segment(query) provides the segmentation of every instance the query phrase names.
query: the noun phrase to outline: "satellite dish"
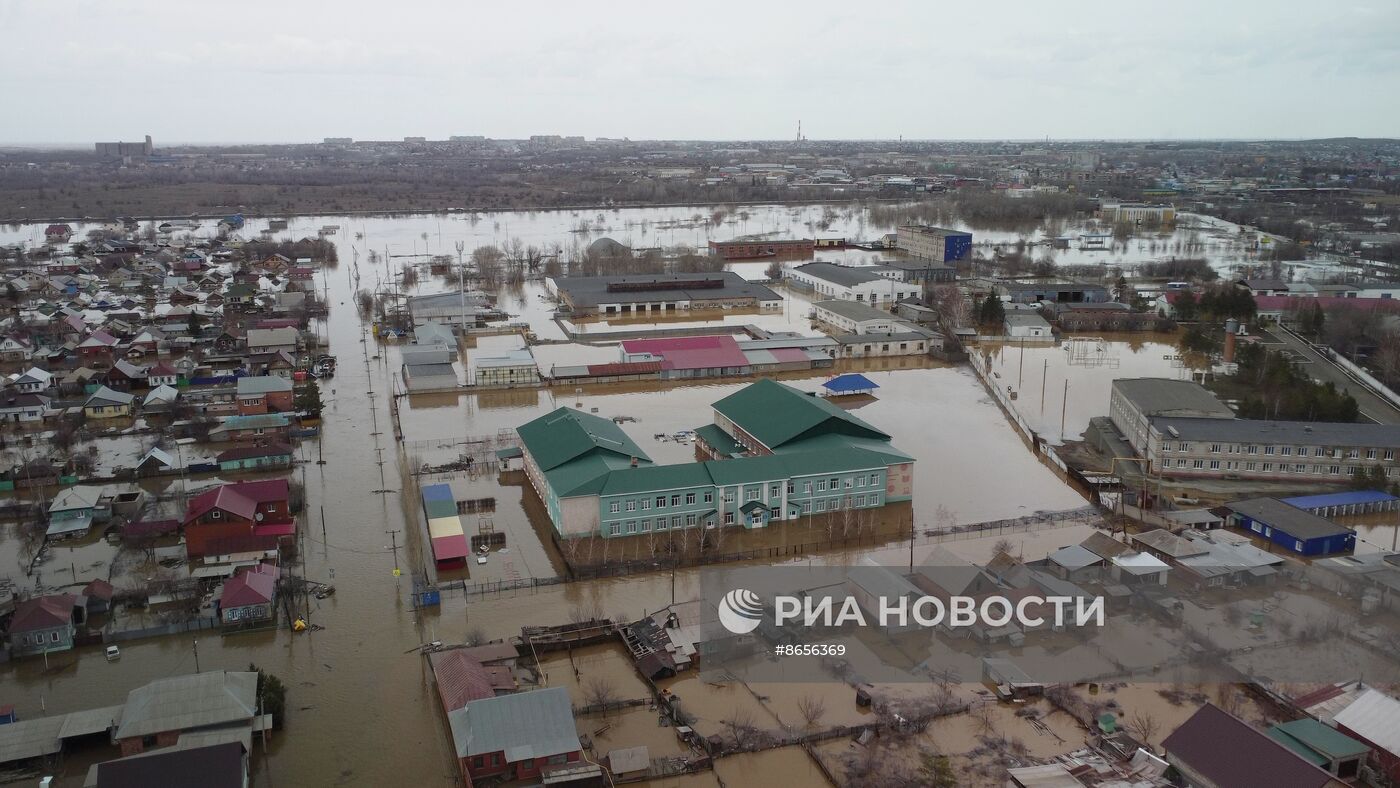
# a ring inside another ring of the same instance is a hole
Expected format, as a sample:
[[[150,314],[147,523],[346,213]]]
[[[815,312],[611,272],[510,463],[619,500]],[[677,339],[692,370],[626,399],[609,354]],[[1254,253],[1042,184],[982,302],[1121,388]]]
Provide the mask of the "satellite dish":
[[[264,514],[260,512],[255,513],[255,521],[260,522],[264,520]]]

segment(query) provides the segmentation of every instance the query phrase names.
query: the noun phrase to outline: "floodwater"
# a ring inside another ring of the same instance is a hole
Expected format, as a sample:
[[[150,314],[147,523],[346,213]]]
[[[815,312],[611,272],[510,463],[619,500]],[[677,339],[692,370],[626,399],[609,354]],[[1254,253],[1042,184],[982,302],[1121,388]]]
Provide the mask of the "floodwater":
[[[985,342],[970,351],[989,359],[999,388],[1017,395],[1013,405],[1026,424],[1053,444],[1077,439],[1087,427],[1091,418],[1108,415],[1112,384],[1115,379],[1147,377],[1190,380],[1193,365],[1188,356],[1185,360],[1176,344],[1176,334],[1127,333],[1070,336],[1060,343]]]
[[[256,785],[454,785],[459,780],[446,727],[424,658],[407,652],[430,640],[460,641],[470,632],[496,638],[515,636],[523,623],[563,623],[579,608],[632,617],[698,596],[697,572],[630,577],[469,599],[447,595],[440,610],[414,611],[409,607],[410,571],[423,565],[419,501],[402,493],[404,474],[418,462],[451,458],[429,444],[496,433],[565,403],[639,419],[623,426],[660,462],[689,461],[691,446],[651,438],[710,420],[709,404],[737,388],[733,383],[653,390],[607,387],[572,393],[525,391],[417,396],[398,400],[408,445],[402,454],[393,437],[388,399],[395,389],[396,352],[375,342],[355,309],[353,293],[387,280],[410,256],[369,265],[369,249],[394,255],[448,254],[512,237],[541,246],[585,244],[599,235],[571,232],[577,222],[598,223],[597,212],[545,212],[496,216],[308,217],[292,219],[289,237],[314,236],[321,225],[338,224],[339,265],[319,272],[316,284],[328,291],[332,314],[318,327],[340,360],[337,376],[325,384],[323,435],[299,449],[308,462],[295,473],[306,487],[304,575],[337,586],[336,596],[310,603],[309,620],[325,629],[295,636],[286,630],[226,636],[209,633],[123,643],[123,659],[108,664],[98,647],[0,666],[0,701],[14,704],[22,719],[122,702],[129,690],[160,677],[198,670],[246,669],[251,662],[281,677],[288,685],[286,728],[253,754]],[[969,522],[1080,506],[1084,502],[1027,453],[969,371],[896,359],[873,366],[880,396],[857,414],[894,434],[894,444],[920,458],[914,515],[921,522]],[[673,245],[761,232],[810,236],[821,207],[752,206],[712,228],[693,219],[706,209],[651,209],[602,213],[605,234],[639,245]],[[451,482],[495,499],[494,527],[512,529],[511,560],[496,552],[487,565],[492,572],[555,573],[543,548],[529,548],[531,492],[459,475]],[[537,284],[501,298],[502,307],[528,320],[541,338],[562,339]],[[763,766],[789,756],[764,754],[724,765],[725,783],[732,786],[792,778]],[[683,696],[710,717],[727,714],[739,701],[708,686],[687,686]],[[869,238],[892,229],[870,227],[853,211],[822,231]],[[59,786],[80,786],[86,765],[80,755],[60,769]],[[35,239],[43,227],[0,228],[0,243]],[[714,784],[711,774],[661,784]],[[828,705],[835,720],[852,714],[834,698]],[[795,299],[784,320],[806,321]],[[254,237],[266,220],[251,220],[244,236]],[[810,390],[824,375],[791,381]],[[541,349],[553,364],[573,359]],[[786,709],[787,699],[775,689],[775,706]],[[442,287],[426,276],[421,292]]]

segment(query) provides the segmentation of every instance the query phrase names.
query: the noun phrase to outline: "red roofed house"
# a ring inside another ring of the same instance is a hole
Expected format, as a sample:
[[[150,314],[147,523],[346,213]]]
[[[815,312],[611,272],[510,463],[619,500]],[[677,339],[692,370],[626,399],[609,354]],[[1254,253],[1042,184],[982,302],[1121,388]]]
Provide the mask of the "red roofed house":
[[[271,620],[274,616],[274,605],[278,568],[267,564],[258,565],[241,571],[223,585],[217,602],[220,619],[223,624],[248,624]]]
[[[213,540],[231,537],[257,537],[270,540],[275,544],[278,539],[295,534],[296,525],[289,508],[289,487],[286,478],[226,484],[200,494],[190,501],[184,519],[188,555],[191,559],[202,558],[208,553]]]
[[[19,603],[9,625],[8,636],[10,653],[14,656],[24,656],[72,649],[74,636],[76,631],[74,619],[75,609],[78,599],[73,594],[53,594],[29,599]]]
[[[110,356],[118,343],[118,339],[103,331],[95,331],[78,345],[77,349],[80,356],[84,358],[98,358]]]
[[[661,361],[661,378],[666,379],[752,375],[751,365],[733,337],[728,335],[703,336],[629,340],[621,342],[623,362]]]
[[[65,224],[52,224],[47,227],[45,231],[45,237],[47,242],[52,243],[65,243],[70,240],[72,233],[71,225]]]
[[[510,667],[506,665],[486,665],[472,656],[469,649],[452,649],[431,654],[430,661],[444,711],[449,712],[462,708],[472,701],[513,692],[518,688]]]

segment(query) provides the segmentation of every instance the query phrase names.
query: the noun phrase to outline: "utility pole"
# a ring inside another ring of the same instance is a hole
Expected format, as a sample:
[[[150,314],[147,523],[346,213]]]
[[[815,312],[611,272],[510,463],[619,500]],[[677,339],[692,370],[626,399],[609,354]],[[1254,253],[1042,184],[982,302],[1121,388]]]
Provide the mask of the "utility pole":
[[[401,574],[397,559],[397,549],[396,536],[399,530],[396,529],[387,531],[391,536],[391,549],[393,553],[394,567],[394,576],[397,577]]]
[[[1020,344],[1020,352],[1018,360],[1018,374],[1017,393],[1019,394],[1022,385],[1025,341],[1022,337]]]
[[[1067,405],[1067,397],[1069,385],[1068,377],[1065,382],[1062,404],[1061,435],[1062,441],[1065,436],[1065,428]]]
[[[200,672],[198,649],[198,641],[196,636],[193,640],[193,649],[194,657],[196,668],[196,673]]]
[[[1048,358],[1044,360],[1042,376],[1042,386],[1040,400],[1040,413],[1043,418],[1043,413],[1045,401],[1045,391],[1048,375]]]

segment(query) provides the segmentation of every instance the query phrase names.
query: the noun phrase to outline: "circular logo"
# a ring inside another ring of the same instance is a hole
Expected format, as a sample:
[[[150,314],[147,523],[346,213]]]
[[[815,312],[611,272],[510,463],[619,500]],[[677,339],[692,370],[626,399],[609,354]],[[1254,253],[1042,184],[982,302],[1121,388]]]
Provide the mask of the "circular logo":
[[[734,589],[727,593],[718,604],[718,616],[722,625],[730,632],[739,635],[748,634],[758,627],[763,613],[762,603],[757,594],[745,589]]]

